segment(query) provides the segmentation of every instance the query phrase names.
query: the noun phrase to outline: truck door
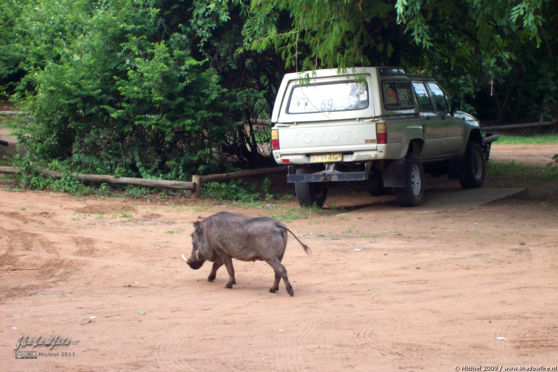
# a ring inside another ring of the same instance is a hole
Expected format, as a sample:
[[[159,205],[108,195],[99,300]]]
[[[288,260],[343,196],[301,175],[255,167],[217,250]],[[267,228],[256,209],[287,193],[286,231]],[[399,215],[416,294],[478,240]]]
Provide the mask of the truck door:
[[[424,145],[421,157],[425,159],[434,158],[445,155],[444,144],[447,135],[445,123],[435,111],[435,106],[429,92],[426,87],[424,82],[420,81],[413,81],[412,85],[419,103],[420,115],[422,122],[424,134]]]
[[[427,84],[433,99],[435,102],[435,110],[438,117],[440,119],[445,132],[444,136],[445,138],[443,142],[445,154],[449,155],[457,153],[463,142],[463,134],[464,126],[462,120],[454,118],[449,112],[449,106],[447,98],[440,86],[436,82],[430,81]]]

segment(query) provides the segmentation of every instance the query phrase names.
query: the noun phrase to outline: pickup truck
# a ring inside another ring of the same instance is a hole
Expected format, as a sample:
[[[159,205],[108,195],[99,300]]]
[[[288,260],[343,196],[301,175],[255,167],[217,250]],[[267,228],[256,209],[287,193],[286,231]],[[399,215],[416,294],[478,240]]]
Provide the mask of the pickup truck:
[[[376,196],[392,191],[400,205],[415,206],[422,202],[424,194],[424,172],[437,176],[446,174],[452,179],[457,179],[464,188],[482,187],[485,176],[485,161],[488,157],[491,142],[498,137],[483,137],[477,118],[456,109],[459,104],[457,100],[450,103],[440,84],[432,78],[407,75],[403,69],[394,67],[363,67],[346,69],[343,73],[333,68],[300,73],[289,73],[285,75],[278,91],[272,114],[272,146],[274,159],[278,164],[289,165],[287,181],[295,184],[295,193],[300,205],[322,207],[326,199],[329,184],[337,182],[366,181],[371,194]]]

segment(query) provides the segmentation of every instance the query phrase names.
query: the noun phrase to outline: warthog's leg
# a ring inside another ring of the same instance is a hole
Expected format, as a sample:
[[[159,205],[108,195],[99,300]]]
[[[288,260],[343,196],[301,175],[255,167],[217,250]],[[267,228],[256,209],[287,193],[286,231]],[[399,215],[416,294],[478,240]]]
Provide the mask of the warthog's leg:
[[[275,273],[275,279],[273,287],[269,289],[271,293],[275,293],[278,289],[279,280],[282,278],[286,287],[286,289],[290,296],[294,296],[294,292],[290,283],[287,276],[287,271],[285,267],[281,263],[277,258],[272,260],[268,260],[267,262],[273,269]]]
[[[279,283],[282,275],[275,273],[275,277],[273,286],[270,288],[269,292],[273,293],[277,292],[279,288]]]
[[[216,260],[213,264],[212,269],[208,277],[208,281],[211,282],[212,282],[215,280],[217,271],[223,264],[220,260]]]
[[[230,257],[223,255],[222,257],[221,255],[221,260],[224,264],[226,268],[229,275],[229,280],[225,287],[228,288],[232,288],[232,286],[236,284],[235,277],[234,268],[232,263],[232,259]]]

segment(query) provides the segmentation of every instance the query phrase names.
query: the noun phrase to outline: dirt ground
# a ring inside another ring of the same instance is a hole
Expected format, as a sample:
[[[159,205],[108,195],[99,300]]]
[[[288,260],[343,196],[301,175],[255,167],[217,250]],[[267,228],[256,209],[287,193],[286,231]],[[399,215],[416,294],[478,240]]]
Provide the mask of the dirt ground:
[[[278,294],[268,293],[274,277],[271,268],[263,262],[235,262],[237,285],[231,290],[224,288],[228,275],[222,268],[213,284],[206,281],[210,265],[193,272],[180,258],[181,253],[190,254],[192,222],[222,210],[234,211],[257,216],[295,213],[298,209],[293,199],[254,209],[189,199],[137,200],[118,198],[77,197],[60,193],[0,191],[0,366],[2,371],[130,371],[344,371],[445,371],[468,370],[495,371],[558,366],[558,204],[519,195],[488,203],[437,203],[431,201],[464,192],[455,182],[430,185],[425,205],[415,208],[399,208],[391,197],[374,198],[344,186],[333,191],[325,211],[290,217],[287,224],[314,252],[309,257],[291,237],[284,260],[296,296],[288,296],[282,282]],[[520,161],[535,148],[525,151],[495,145],[493,157]],[[48,347],[40,342],[56,336],[62,345]],[[32,351],[37,352],[37,360],[15,359]],[[558,145],[545,150],[557,154]],[[29,346],[39,337],[38,346]]]

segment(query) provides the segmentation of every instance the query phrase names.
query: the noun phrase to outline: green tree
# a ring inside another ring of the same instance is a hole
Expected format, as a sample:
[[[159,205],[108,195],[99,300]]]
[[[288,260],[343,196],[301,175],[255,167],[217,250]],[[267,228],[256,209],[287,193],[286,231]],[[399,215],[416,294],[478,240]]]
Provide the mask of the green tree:
[[[58,61],[67,52],[74,39],[84,32],[88,19],[91,14],[92,6],[88,0],[5,0],[0,3],[0,84],[6,94],[12,94],[18,90],[23,96],[36,88],[31,75],[43,69],[49,62]]]
[[[37,26],[32,20],[22,25],[21,48],[32,48],[34,57],[21,60],[18,64],[23,76],[19,83],[26,88],[20,90],[33,121],[22,129],[22,136],[33,159],[49,162],[53,159],[65,161],[78,170],[134,176],[185,179],[191,174],[230,169],[233,165],[229,160],[258,164],[266,160],[259,152],[259,136],[254,124],[256,118],[264,116],[270,111],[274,96],[273,90],[282,75],[283,64],[274,52],[259,53],[243,48],[243,24],[249,16],[247,3],[238,0],[224,1],[116,0],[108,2],[84,2],[82,8],[63,8],[71,2],[50,0],[59,7],[25,7],[22,19],[33,13],[33,19],[51,19],[55,29],[49,29],[48,22],[41,23],[47,30],[40,31],[47,35],[61,35],[59,41],[51,43],[52,52],[36,45],[31,36]],[[66,19],[79,19],[80,28],[75,30],[73,21],[64,23]],[[64,9],[73,14],[62,15]]]
[[[454,95],[464,97],[483,118],[497,118],[501,121],[514,121],[538,117],[540,113],[551,116],[557,113],[555,97],[557,64],[554,56],[556,52],[555,38],[557,27],[554,0],[494,0],[399,0],[395,1],[330,0],[317,2],[312,0],[254,0],[252,4],[253,20],[253,32],[248,40],[256,50],[275,49],[282,53],[287,65],[296,69],[394,64],[403,65],[412,71],[432,74],[444,81]],[[289,24],[277,22],[285,12],[293,21]],[[539,88],[532,90],[535,83]]]

